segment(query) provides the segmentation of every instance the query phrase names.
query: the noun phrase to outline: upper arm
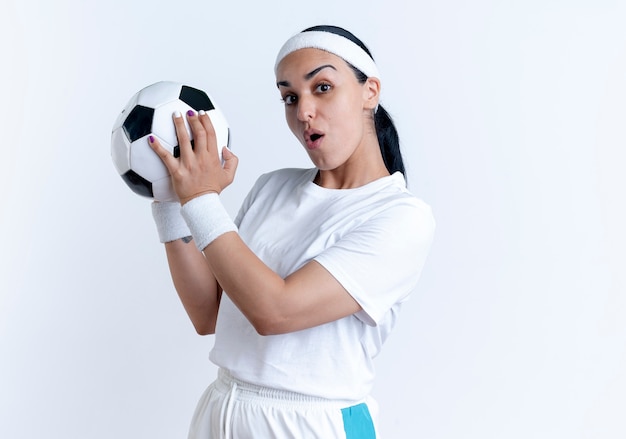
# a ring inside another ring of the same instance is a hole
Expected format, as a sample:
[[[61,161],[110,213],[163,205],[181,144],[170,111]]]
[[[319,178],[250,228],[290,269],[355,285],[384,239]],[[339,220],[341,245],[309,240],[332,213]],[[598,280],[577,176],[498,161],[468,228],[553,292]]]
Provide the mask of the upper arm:
[[[177,240],[165,244],[167,258],[173,283],[184,307],[196,331],[201,335],[205,335],[214,333],[221,294],[221,290],[202,253],[198,251],[194,243]]]

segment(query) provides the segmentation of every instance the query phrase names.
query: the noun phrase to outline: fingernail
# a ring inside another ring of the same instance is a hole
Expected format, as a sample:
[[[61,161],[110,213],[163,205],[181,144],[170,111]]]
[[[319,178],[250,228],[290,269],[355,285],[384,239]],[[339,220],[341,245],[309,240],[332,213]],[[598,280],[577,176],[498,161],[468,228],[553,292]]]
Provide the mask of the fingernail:
[[[207,113],[203,110],[199,110],[198,115],[199,115],[201,116],[206,114]]]
[[[148,139],[149,139],[149,143],[154,143],[154,138],[151,134]]]
[[[183,117],[182,116],[182,115],[180,111],[176,110],[174,113],[174,117],[177,118]]]
[[[194,116],[195,114],[196,113],[192,110],[188,110],[187,113],[188,116]]]

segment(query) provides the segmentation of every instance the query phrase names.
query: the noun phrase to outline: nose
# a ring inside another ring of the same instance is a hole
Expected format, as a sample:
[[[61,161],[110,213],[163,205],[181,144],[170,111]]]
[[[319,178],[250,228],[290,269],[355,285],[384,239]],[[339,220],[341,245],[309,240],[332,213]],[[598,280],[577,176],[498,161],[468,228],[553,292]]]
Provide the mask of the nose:
[[[315,114],[315,108],[313,100],[309,97],[305,96],[301,96],[298,100],[298,109],[297,116],[300,121],[306,122],[314,118]]]

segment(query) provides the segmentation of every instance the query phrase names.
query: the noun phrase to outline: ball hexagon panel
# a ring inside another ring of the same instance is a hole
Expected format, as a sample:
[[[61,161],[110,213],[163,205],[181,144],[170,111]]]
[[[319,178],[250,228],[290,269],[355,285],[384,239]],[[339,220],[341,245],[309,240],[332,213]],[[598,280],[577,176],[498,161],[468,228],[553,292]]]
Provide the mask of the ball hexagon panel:
[[[111,153],[113,162],[117,171],[120,175],[130,170],[130,143],[124,131],[120,126],[112,132],[112,144]]]
[[[138,92],[137,105],[140,105],[151,108],[156,109],[165,103],[179,99],[182,84],[169,81],[161,81],[147,87]]]

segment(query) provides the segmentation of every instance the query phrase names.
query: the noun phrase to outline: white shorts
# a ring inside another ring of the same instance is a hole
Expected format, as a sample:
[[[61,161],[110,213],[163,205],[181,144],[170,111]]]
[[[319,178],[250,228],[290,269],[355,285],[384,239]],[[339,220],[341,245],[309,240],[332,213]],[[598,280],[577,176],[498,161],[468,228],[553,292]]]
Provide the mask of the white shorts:
[[[376,403],[370,398],[365,401],[336,401],[258,386],[235,379],[225,370],[219,369],[217,380],[210,385],[200,399],[193,417],[189,433],[189,439],[315,439],[319,438],[328,439],[376,439],[375,426],[370,409],[376,414]]]

